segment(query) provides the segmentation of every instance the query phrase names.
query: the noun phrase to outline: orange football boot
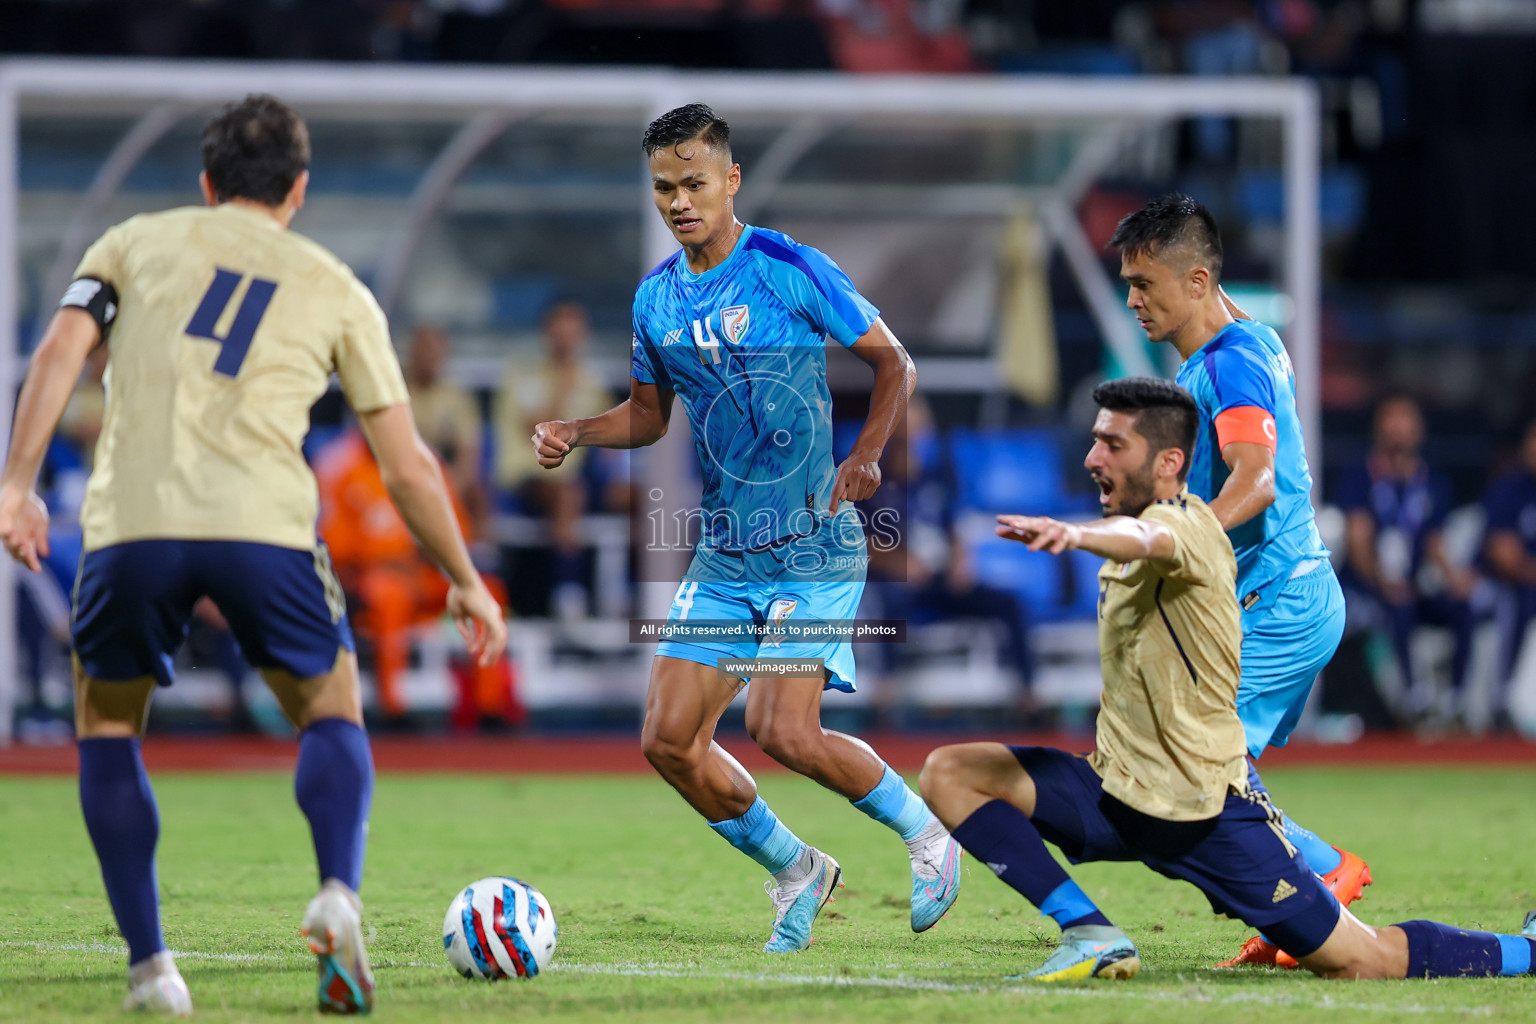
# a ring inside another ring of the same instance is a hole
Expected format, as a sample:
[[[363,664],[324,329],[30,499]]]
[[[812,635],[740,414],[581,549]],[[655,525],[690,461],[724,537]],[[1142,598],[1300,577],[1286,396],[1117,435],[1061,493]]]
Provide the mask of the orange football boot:
[[[1341,855],[1341,863],[1332,871],[1321,877],[1325,887],[1329,889],[1343,907],[1363,897],[1363,888],[1373,883],[1369,867],[1362,859],[1350,852],[1334,847]],[[1247,965],[1267,966],[1272,965],[1285,969],[1294,970],[1300,966],[1297,960],[1256,934],[1246,942],[1238,955],[1232,959],[1216,965],[1223,968]]]

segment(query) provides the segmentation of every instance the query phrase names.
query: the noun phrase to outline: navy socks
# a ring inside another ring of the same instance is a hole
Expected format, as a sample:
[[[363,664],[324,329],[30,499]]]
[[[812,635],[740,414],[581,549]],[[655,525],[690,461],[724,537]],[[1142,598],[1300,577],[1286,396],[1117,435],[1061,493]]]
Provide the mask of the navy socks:
[[[1512,976],[1531,973],[1536,942],[1528,937],[1466,930],[1430,921],[1416,920],[1395,925],[1406,933],[1408,941],[1408,978]]]
[[[165,949],[159,920],[155,852],[159,831],[158,810],[142,758],[138,738],[92,738],[79,741],[79,794],[86,825],[99,861],[108,897],[120,930],[129,947],[130,966]]]
[[[374,773],[369,742],[363,727],[347,720],[334,718],[315,721],[301,734],[294,783],[295,797],[311,828],[321,881],[335,877],[356,892],[360,886]]]
[[[964,849],[983,862],[1001,879],[1065,929],[1080,925],[1110,926],[1110,922],[1082,891],[1050,853],[1042,837],[1021,810],[1006,801],[993,800],[979,808],[950,834]]]

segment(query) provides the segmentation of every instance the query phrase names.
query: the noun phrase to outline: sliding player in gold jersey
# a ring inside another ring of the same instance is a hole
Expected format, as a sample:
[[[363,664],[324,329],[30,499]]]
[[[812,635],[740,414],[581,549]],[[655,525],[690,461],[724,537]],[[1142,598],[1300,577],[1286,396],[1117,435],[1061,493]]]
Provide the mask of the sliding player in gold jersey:
[[[1514,975],[1530,973],[1536,938],[1462,930],[1423,920],[1372,929],[1345,910],[1298,853],[1263,788],[1249,783],[1243,725],[1236,712],[1242,631],[1235,589],[1236,560],[1216,514],[1185,488],[1185,472],[1195,443],[1198,411],[1193,396],[1170,381],[1141,378],[1104,383],[1093,392],[1100,409],[1086,465],[1101,491],[1104,522],[1081,525],[1022,515],[999,515],[998,534],[1056,555],[1078,548],[1107,559],[1099,574],[1099,637],[1104,682],[1095,753],[1084,757],[1049,748],[980,743],[942,747],[930,754],[921,779],[922,795],[957,841],[1063,928],[1061,945],[1029,978],[1044,981],[1134,977],[1141,956],[1127,936],[1100,912],[1051,856],[1047,840],[1076,862],[1138,859],[1157,872],[1198,886],[1217,913],[1243,919],[1316,974],[1335,979]]]

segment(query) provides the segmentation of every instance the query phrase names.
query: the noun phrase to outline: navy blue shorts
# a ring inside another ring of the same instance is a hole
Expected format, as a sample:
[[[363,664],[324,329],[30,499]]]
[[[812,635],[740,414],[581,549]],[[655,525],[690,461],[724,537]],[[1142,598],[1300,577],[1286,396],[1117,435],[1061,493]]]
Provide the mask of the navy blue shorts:
[[[1221,815],[1200,822],[1173,822],[1140,813],[1103,791],[1101,779],[1085,758],[1049,747],[1009,747],[1036,785],[1036,808],[1031,820],[1044,839],[1061,849],[1073,863],[1139,860],[1162,875],[1192,883],[1204,893],[1216,913],[1243,920],[1295,957],[1313,953],[1331,934],[1341,914],[1338,903],[1284,835],[1279,815],[1263,792],[1229,792]]]
[[[212,599],[228,622],[248,662],[257,668],[281,669],[303,679],[331,671],[342,648],[355,649],[342,594],[323,543],[310,552],[254,542],[153,539],[121,543],[88,552],[81,559],[75,586],[72,620],[73,647],[87,676],[101,680],[129,680],[153,675],[162,687],[173,682],[172,661],[185,636],[194,605],[205,595]]]

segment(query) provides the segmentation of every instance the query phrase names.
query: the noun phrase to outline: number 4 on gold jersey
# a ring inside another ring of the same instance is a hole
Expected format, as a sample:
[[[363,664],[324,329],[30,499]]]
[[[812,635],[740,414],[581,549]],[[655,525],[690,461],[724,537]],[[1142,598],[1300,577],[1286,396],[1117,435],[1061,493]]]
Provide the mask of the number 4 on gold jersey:
[[[185,329],[187,335],[219,342],[222,348],[213,368],[216,373],[231,377],[237,376],[257,329],[277,286],[276,282],[253,277],[233,320],[224,336],[217,335],[216,328],[244,275],[218,267],[215,277]]]

